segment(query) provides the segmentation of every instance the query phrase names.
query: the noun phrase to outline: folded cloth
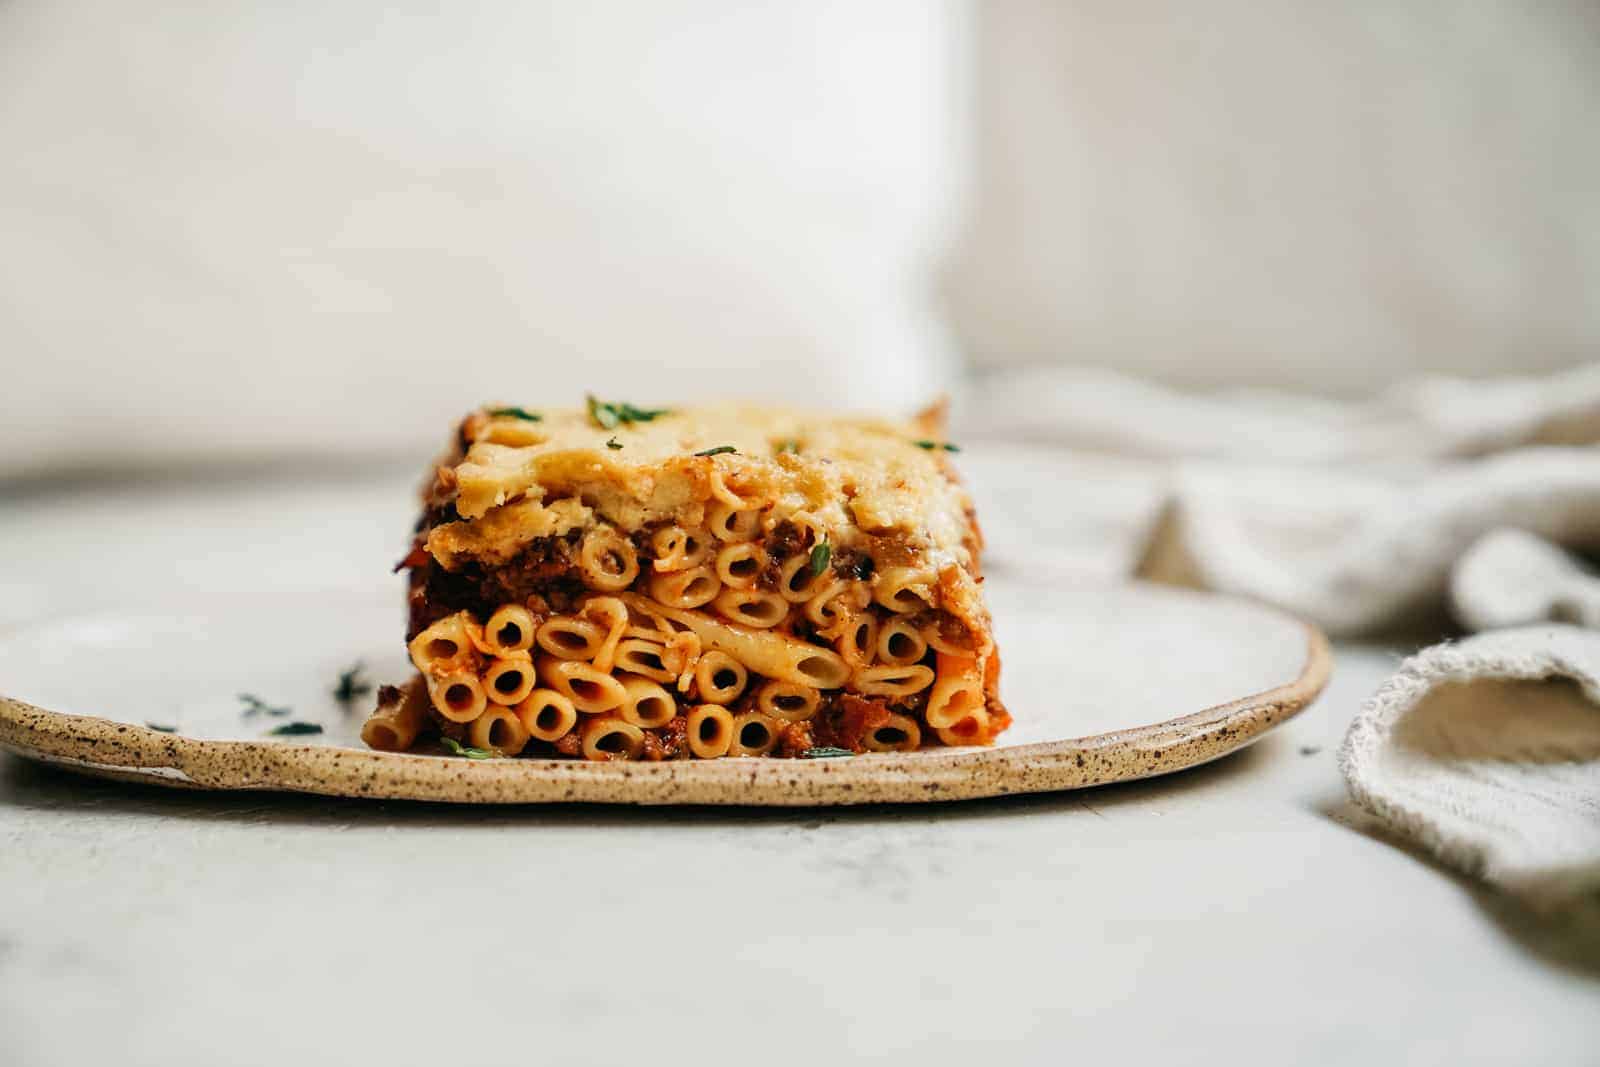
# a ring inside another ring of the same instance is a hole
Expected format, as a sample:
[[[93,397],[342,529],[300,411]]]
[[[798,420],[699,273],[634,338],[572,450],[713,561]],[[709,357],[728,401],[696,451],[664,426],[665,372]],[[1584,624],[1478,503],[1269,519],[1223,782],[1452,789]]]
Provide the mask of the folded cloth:
[[[1070,489],[1055,505],[1030,494],[1019,534],[1002,530],[995,547],[1060,530],[1070,549],[1055,560],[1085,562],[1089,540],[1120,535],[1128,542],[1099,555],[1146,578],[1224,591],[1274,603],[1342,637],[1396,628],[1448,612],[1477,637],[1421,651],[1363,707],[1351,728],[1340,762],[1354,801],[1444,861],[1540,901],[1572,898],[1600,882],[1600,582],[1573,553],[1600,551],[1600,364],[1541,379],[1419,382],[1397,388],[1372,401],[1346,403],[1257,391],[1193,395],[1100,372],[1032,371],[979,383],[956,407],[956,433],[975,442],[1003,436],[1062,447],[1070,458],[1047,461]],[[1029,563],[1050,566],[1052,554],[1034,547]],[[1075,532],[1068,514],[1086,516]]]
[[[1211,462],[1184,464],[1174,474],[1168,502],[1147,544],[1140,570],[1145,576],[1262,598],[1317,622],[1338,637],[1400,626],[1446,605],[1454,571],[1484,537],[1510,527],[1574,548],[1600,548],[1600,451],[1592,447],[1528,447],[1471,461],[1453,461],[1401,471],[1350,465],[1340,468]]]
[[[1338,755],[1352,797],[1396,831],[1417,842],[1443,861],[1548,909],[1600,892],[1600,631],[1564,626],[1537,626],[1487,632],[1454,644],[1436,645],[1414,656],[1360,710]]]
[[[1450,593],[1454,616],[1469,630],[1484,631],[1546,620],[1565,622],[1600,630],[1600,579],[1581,566],[1573,557],[1545,541],[1522,530],[1497,530],[1481,538],[1456,564],[1452,573]]]

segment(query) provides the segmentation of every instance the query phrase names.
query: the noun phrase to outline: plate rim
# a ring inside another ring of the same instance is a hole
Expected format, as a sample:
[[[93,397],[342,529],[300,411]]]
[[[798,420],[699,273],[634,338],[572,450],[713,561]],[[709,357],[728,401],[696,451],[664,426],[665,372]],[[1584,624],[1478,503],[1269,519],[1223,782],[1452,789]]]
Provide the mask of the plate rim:
[[[1301,629],[1307,649],[1297,677],[1272,688],[1159,722],[1090,735],[1020,745],[860,755],[840,760],[745,759],[648,763],[548,759],[472,760],[280,741],[197,739],[94,716],[55,712],[0,693],[0,747],[27,758],[91,774],[163,786],[228,791],[278,791],[342,797],[476,803],[613,803],[635,805],[833,806],[872,803],[920,803],[1071,790],[1158,776],[1199,766],[1246,747],[1308,706],[1325,688],[1334,661],[1328,639],[1316,626],[1256,601],[1200,590],[1164,587],[1171,591],[1249,605]]]

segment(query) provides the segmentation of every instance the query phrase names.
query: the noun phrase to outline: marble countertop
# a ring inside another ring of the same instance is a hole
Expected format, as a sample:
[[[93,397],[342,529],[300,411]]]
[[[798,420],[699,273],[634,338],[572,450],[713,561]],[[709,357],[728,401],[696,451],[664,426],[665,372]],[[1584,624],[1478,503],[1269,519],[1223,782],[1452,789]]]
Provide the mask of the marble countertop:
[[[1600,951],[1594,938],[1531,917],[1378,835],[1347,802],[1332,756],[1355,706],[1385,677],[1405,648],[1342,645],[1330,690],[1307,712],[1241,755],[1174,777],[1077,793],[925,807],[803,811],[581,807],[469,808],[280,796],[177,793],[81,778],[0,755],[0,1064],[386,1062],[817,1062],[895,1055],[940,1065],[998,1053],[1009,1063],[1104,1058],[1117,1062],[1345,1064],[1588,1063],[1600,1028]],[[170,582],[190,591],[338,586],[396,554],[409,518],[408,475],[313,483],[272,477],[0,491],[0,625],[158,594]]]

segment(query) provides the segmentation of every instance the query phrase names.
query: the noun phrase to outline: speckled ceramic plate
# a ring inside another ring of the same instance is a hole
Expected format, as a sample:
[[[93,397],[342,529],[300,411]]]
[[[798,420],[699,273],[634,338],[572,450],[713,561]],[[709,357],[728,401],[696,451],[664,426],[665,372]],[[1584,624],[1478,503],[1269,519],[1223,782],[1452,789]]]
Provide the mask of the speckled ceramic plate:
[[[1321,690],[1331,665],[1326,642],[1313,628],[1268,609],[1233,599],[1163,587],[1080,588],[1014,581],[998,574],[986,584],[1004,660],[1003,693],[1016,722],[996,746],[809,760],[733,759],[645,764],[533,759],[484,760],[369,751],[357,739],[368,698],[346,712],[331,694],[341,669],[360,659],[375,679],[401,679],[408,668],[395,638],[401,611],[392,592],[261,595],[65,618],[0,634],[0,744],[24,756],[99,774],[177,786],[467,802],[598,802],[787,805],[917,802],[1072,789],[1174,772],[1218,758],[1249,743],[1305,706]],[[322,725],[321,735],[274,738],[268,732],[289,719]],[[293,710],[289,717],[245,713],[242,692]]]

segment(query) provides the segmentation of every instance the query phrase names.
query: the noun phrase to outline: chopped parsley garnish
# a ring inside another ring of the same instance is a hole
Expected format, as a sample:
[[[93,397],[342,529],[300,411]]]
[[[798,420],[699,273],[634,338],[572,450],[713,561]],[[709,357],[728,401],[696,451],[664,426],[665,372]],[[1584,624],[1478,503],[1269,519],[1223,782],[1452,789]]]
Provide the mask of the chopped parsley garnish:
[[[810,574],[814,577],[820,576],[829,566],[832,554],[831,545],[825,541],[814,546],[810,553],[809,566]]]
[[[358,698],[370,694],[373,690],[372,684],[363,678],[364,665],[358,660],[348,669],[340,673],[338,683],[333,692],[335,699],[342,705],[349,705]]]
[[[949,442],[937,442],[930,440],[917,440],[913,442],[916,446],[926,450],[941,450],[953,453],[961,451],[959,447]]]
[[[695,456],[704,457],[708,457],[723,454],[729,454],[736,453],[736,447],[729,445],[722,445],[700,451],[694,453]]]
[[[497,417],[509,417],[527,421],[542,421],[542,416],[536,413],[530,412],[521,407],[514,406],[489,409],[489,415]]]
[[[252,717],[263,712],[269,716],[280,717],[290,714],[292,708],[288,706],[272,706],[257,696],[249,693],[239,693],[238,698],[243,705],[242,715],[247,718]]]
[[[294,736],[320,734],[325,730],[320,724],[300,721],[293,721],[277,726],[268,732],[269,736]]]
[[[800,758],[807,759],[836,758],[853,756],[854,754],[850,749],[828,746],[808,748],[800,754]]]
[[[494,758],[496,753],[487,749],[464,746],[454,739],[447,736],[441,736],[439,740],[442,746],[455,755],[471,759],[487,759]]]
[[[588,413],[591,419],[603,429],[614,429],[621,425],[629,425],[636,422],[647,422],[670,413],[669,409],[649,409],[639,408],[625,402],[607,402],[601,401],[591,394],[586,397]]]
[[[798,454],[800,450],[799,442],[794,439],[786,439],[775,443],[775,454],[783,454],[785,453]]]
[[[620,450],[624,447],[614,436],[606,441],[606,447],[611,450]]]
[[[177,727],[173,725],[168,725],[146,721],[145,726],[150,729],[163,733],[172,734],[177,732]]]

